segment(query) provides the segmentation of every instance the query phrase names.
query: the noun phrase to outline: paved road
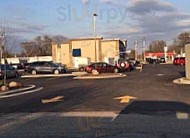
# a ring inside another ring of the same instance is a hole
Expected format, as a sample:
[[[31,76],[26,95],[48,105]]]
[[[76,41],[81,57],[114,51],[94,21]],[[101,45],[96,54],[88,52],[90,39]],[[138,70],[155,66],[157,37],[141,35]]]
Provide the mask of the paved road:
[[[190,123],[189,119],[190,107],[190,86],[184,85],[178,85],[171,83],[174,79],[179,78],[184,75],[184,66],[164,65],[146,65],[142,73],[135,71],[128,73],[128,77],[124,78],[97,80],[73,80],[72,77],[56,78],[21,79],[20,81],[26,84],[34,84],[40,87],[45,87],[42,91],[26,95],[0,100],[0,110],[1,114],[0,125],[0,137],[16,136],[24,137],[28,136],[33,137],[39,136],[46,137],[59,137],[63,136],[74,137],[100,137],[104,136],[111,137],[169,137],[190,137]],[[122,96],[133,96],[138,98],[129,103],[121,104],[119,100],[115,100],[114,98]],[[65,96],[64,100],[56,103],[42,104],[41,99],[50,99],[58,96]],[[32,132],[30,131],[32,127]]]

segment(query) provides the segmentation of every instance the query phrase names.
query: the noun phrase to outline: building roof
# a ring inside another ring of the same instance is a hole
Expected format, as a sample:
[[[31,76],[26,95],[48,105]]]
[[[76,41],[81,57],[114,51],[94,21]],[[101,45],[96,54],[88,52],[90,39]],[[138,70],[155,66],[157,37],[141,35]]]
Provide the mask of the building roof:
[[[165,56],[165,53],[163,52],[160,52],[156,53],[145,53],[146,56],[156,57],[157,55],[157,57],[161,56]],[[170,56],[175,56],[177,54],[174,52],[168,52],[167,55]]]

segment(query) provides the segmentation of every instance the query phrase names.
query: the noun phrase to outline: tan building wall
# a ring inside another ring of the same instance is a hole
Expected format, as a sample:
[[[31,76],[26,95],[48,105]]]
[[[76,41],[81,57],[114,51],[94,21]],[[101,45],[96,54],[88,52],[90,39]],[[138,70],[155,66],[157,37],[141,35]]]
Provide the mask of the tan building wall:
[[[185,46],[186,56],[186,78],[189,79],[190,79],[190,44],[189,44]]]
[[[81,61],[83,57],[84,58],[88,59],[88,61],[93,62],[95,62],[95,42],[93,38],[89,38],[85,39],[72,39],[67,42],[60,45],[54,44],[52,44],[52,51],[53,61],[57,63],[61,63],[67,65],[67,66],[73,68],[77,66],[75,64],[77,57],[73,57],[73,50],[76,49],[81,49]],[[120,43],[123,43],[119,40],[103,40],[103,38],[97,38],[96,42],[96,46],[97,62],[101,62],[114,63],[115,60],[119,59],[120,55],[119,56],[120,48]],[[78,59],[77,62],[79,61]]]
[[[69,44],[62,44],[61,47],[61,63],[68,66],[73,66],[71,64],[70,51]]]
[[[119,40],[117,41],[102,41],[101,44],[101,50],[102,60],[105,62],[109,62],[110,59],[114,59],[115,60],[116,58],[119,59]]]
[[[72,49],[72,50],[75,49],[81,49],[81,53],[82,53],[81,57],[83,57],[90,58],[91,62],[95,62],[95,40],[74,40],[76,41],[71,41]],[[96,48],[97,58],[97,62],[101,61],[100,60],[100,56],[99,53],[100,55],[99,49],[100,51],[100,40],[97,40],[96,43]]]
[[[56,62],[56,55],[57,57],[56,52],[57,44],[52,44],[52,56],[53,62]]]

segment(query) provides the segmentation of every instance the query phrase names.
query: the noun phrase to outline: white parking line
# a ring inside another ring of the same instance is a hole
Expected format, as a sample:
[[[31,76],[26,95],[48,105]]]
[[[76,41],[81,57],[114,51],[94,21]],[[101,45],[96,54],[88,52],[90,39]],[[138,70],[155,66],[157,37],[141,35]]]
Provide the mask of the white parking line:
[[[37,92],[43,89],[43,87],[40,87],[40,88],[33,90],[20,93],[13,94],[4,96],[0,96],[0,99],[11,98],[9,97],[14,97],[27,94]]]

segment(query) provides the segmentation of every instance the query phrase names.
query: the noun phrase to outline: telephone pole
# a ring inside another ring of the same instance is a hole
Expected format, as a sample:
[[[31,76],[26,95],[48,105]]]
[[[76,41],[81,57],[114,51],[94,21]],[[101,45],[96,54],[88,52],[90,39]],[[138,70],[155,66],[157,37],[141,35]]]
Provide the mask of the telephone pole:
[[[143,42],[143,58],[145,64],[146,61],[146,37],[144,35]]]
[[[2,64],[3,54],[3,47],[4,43],[3,45],[4,32],[0,35],[0,64]]]
[[[135,43],[135,60],[138,60],[138,40],[136,40]]]
[[[3,72],[4,82],[2,83],[6,84],[7,78],[7,72],[6,63],[5,50],[4,41],[5,33],[3,32],[0,37],[1,39],[1,65],[2,63],[2,57],[4,60],[4,70]]]

